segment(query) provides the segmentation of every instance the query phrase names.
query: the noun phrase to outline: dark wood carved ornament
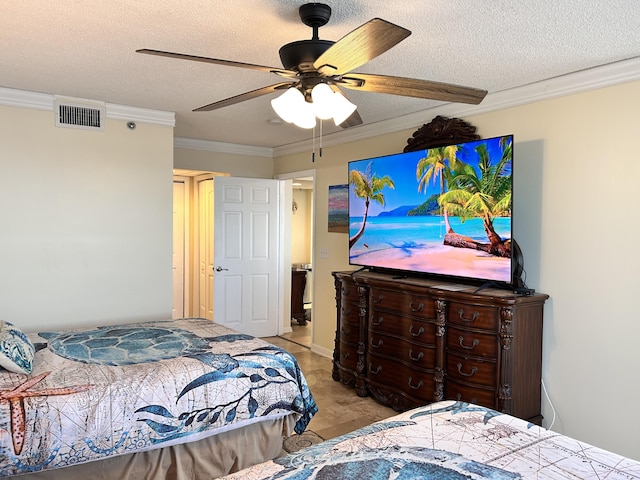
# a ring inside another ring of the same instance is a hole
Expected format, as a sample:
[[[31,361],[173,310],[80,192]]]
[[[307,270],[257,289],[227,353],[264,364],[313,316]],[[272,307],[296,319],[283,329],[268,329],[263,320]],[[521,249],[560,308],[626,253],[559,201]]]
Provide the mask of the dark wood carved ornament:
[[[469,141],[478,140],[481,138],[476,132],[476,127],[461,119],[457,118],[448,118],[440,116],[436,116],[432,121],[424,125],[414,132],[411,138],[409,138],[403,152],[415,151],[455,144]]]

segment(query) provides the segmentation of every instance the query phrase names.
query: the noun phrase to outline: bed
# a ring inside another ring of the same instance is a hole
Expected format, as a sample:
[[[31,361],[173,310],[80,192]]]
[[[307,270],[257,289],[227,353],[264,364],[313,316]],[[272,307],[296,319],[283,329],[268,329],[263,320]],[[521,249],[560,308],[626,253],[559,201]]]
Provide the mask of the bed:
[[[508,415],[477,405],[452,401],[443,401],[415,409],[375,423],[349,434],[341,436],[225,477],[225,480],[308,479],[433,479],[484,479],[501,480],[520,479],[560,480],[591,479],[624,480],[640,478],[640,462],[611,453]]]
[[[262,340],[238,333],[205,319],[179,319],[30,334],[25,334],[7,322],[0,322],[0,353],[4,350],[0,372],[0,477],[23,475],[27,478],[136,478],[201,478],[214,478],[280,455],[283,439],[294,431],[301,434],[318,409],[295,358],[285,351]]]

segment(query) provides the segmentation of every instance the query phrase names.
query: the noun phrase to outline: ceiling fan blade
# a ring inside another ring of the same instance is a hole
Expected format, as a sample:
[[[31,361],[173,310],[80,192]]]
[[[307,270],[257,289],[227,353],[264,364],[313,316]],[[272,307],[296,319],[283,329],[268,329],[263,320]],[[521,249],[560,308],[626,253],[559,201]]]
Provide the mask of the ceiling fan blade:
[[[205,111],[209,111],[232,105],[268,94],[294,86],[297,83],[291,82],[284,82],[264,87],[238,95],[219,101],[194,109],[193,112]]]
[[[321,55],[316,60],[313,65],[320,73],[327,76],[340,75],[350,71],[360,66],[390,49],[411,34],[409,30],[378,18],[374,18],[346,35],[330,47]]]
[[[181,59],[228,66],[258,70],[270,73],[275,73],[282,76],[289,77],[297,77],[297,72],[280,68],[251,64],[239,62],[185,54],[170,52],[148,49],[139,49],[135,52],[146,54]]]
[[[460,103],[479,104],[487,94],[486,90],[446,83],[424,80],[400,77],[370,74],[351,73],[341,78],[340,87],[357,90],[436,100]]]

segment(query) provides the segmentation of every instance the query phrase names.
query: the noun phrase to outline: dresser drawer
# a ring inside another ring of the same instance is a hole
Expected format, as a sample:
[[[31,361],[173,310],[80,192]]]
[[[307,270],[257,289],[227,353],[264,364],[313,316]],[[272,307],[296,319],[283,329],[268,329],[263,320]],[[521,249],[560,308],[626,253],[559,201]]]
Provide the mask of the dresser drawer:
[[[496,374],[496,362],[486,361],[454,354],[451,351],[447,351],[446,370],[446,375],[448,379],[458,380],[467,383],[479,385],[490,386],[495,386],[497,381]]]
[[[435,300],[427,296],[416,295],[409,292],[405,292],[372,287],[369,296],[371,309],[377,309],[388,310],[425,319],[432,320],[436,318]]]
[[[340,341],[348,342],[356,345],[359,341],[359,326],[351,323],[342,323],[340,326],[339,337]]]
[[[497,358],[498,350],[498,340],[496,335],[487,334],[464,330],[453,327],[447,328],[447,349],[461,353],[464,355],[470,355],[489,358],[493,359]]]
[[[360,319],[359,315],[361,310],[357,304],[347,303],[342,303],[341,306],[340,317],[342,322],[348,322],[354,324],[359,324]]]
[[[379,333],[399,336],[411,341],[429,345],[435,345],[436,327],[433,323],[405,317],[387,312],[383,312],[375,309],[370,312],[369,331],[372,333]]]
[[[407,366],[394,362],[369,354],[367,357],[367,378],[371,383],[400,390],[410,396],[421,399],[427,402],[432,402],[434,399],[435,383],[433,372],[424,372],[416,370],[412,367]]]
[[[446,400],[454,400],[477,404],[483,406],[490,408],[497,408],[496,394],[494,389],[485,389],[463,385],[453,381],[447,381],[445,385],[445,391],[444,395]]]
[[[425,368],[434,369],[436,361],[436,350],[435,345],[428,346],[410,343],[404,340],[370,332],[368,350],[373,354],[389,357],[390,358],[418,368]]]
[[[359,302],[359,288],[352,281],[343,279],[340,291],[342,303],[353,303],[357,305]]]
[[[340,342],[340,356],[339,361],[340,365],[354,371],[357,369],[357,347],[353,346],[344,342]]]
[[[499,323],[498,314],[498,309],[494,307],[480,306],[455,302],[451,302],[447,308],[447,323],[453,324],[469,328],[475,328],[496,331]]]

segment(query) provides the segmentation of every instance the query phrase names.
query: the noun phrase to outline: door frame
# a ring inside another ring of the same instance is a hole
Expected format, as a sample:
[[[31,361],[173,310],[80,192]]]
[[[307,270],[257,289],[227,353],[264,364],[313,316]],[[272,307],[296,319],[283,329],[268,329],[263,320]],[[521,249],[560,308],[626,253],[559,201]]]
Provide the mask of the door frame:
[[[281,206],[282,217],[281,228],[281,256],[282,260],[281,265],[281,287],[280,298],[284,300],[291,298],[291,251],[292,241],[291,237],[292,219],[292,210],[290,207],[292,203],[293,193],[292,180],[298,178],[307,177],[311,177],[313,185],[311,221],[311,254],[312,266],[315,262],[315,243],[316,217],[315,213],[317,188],[316,187],[316,169],[310,169],[301,171],[291,172],[275,175],[274,178],[278,180],[282,180],[280,193],[283,200]],[[290,302],[285,302],[284,316],[282,324],[283,333],[288,333],[292,331],[291,324],[291,317]],[[311,341],[313,345],[315,324],[314,319],[314,307],[311,310]],[[312,282],[311,280],[312,288],[315,289],[315,268],[312,268],[311,274]],[[316,299],[315,292],[312,292],[312,301]]]

